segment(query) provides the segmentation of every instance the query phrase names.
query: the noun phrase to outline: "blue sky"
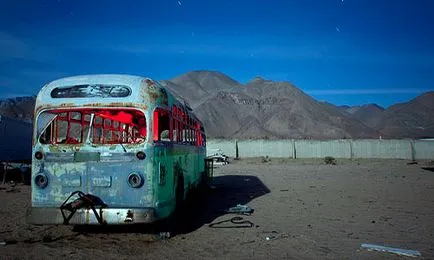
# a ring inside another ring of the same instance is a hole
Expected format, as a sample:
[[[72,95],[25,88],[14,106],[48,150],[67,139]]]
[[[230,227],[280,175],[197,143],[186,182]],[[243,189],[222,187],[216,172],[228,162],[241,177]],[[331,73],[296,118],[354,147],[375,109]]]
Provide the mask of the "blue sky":
[[[193,0],[91,1],[78,0],[72,1],[60,0],[46,1],[0,0],[0,98],[36,94],[43,84],[60,77],[93,73],[122,73],[143,75],[158,79],[169,79],[192,70],[218,70],[244,84],[258,75],[268,79],[291,82],[316,99],[340,105],[346,104],[353,105],[368,103],[376,103],[386,107],[394,103],[408,101],[424,92],[434,90],[434,0],[330,0],[264,1],[246,0],[220,1]]]

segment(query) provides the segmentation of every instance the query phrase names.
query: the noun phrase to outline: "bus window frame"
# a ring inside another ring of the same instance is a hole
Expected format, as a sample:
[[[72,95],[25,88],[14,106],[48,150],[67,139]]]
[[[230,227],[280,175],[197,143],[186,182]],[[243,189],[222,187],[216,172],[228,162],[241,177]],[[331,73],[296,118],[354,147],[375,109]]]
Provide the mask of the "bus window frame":
[[[50,120],[37,137],[38,142],[43,145],[68,145],[72,144],[77,145],[85,145],[88,141],[90,144],[101,145],[134,144],[139,144],[144,143],[147,137],[140,137],[138,132],[137,125],[133,121],[140,117],[144,117],[146,122],[146,116],[144,112],[138,109],[110,108],[105,108],[83,109],[78,108],[72,109],[60,109],[46,110],[39,114],[38,118],[44,113],[50,113],[55,115],[51,121]],[[66,131],[65,142],[59,141],[59,123],[63,122],[67,124]],[[126,110],[133,120],[130,122],[123,122],[116,117]],[[76,136],[71,136],[71,124],[76,124],[80,125],[80,133]],[[50,140],[41,141],[47,130],[51,131]],[[74,112],[80,115],[80,119],[73,119]],[[116,113],[108,117],[103,115],[107,112]],[[71,138],[80,138],[76,142],[67,141]],[[90,140],[86,140],[85,134],[90,136]],[[104,140],[109,136],[111,136],[109,141]],[[91,126],[92,124],[92,129],[87,129],[90,133],[85,130]],[[91,114],[95,114],[91,122]]]
[[[152,115],[153,124],[152,131],[152,139],[154,143],[165,142],[165,143],[169,142],[173,142],[172,125],[173,116],[170,110],[164,107],[157,107],[153,110]],[[160,131],[162,113],[160,112],[164,112],[163,117],[167,117],[166,125],[169,128],[162,131]],[[168,130],[169,132],[169,136],[168,140],[162,140],[161,136],[164,131]]]

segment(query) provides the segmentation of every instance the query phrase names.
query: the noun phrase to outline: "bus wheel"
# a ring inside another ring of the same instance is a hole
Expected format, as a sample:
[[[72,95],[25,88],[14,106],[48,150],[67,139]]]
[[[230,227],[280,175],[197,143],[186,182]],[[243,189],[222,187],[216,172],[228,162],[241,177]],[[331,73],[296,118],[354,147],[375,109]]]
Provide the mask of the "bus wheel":
[[[163,221],[163,229],[160,233],[160,238],[162,239],[166,239],[170,238],[174,236],[178,227],[177,222],[178,224],[181,216],[181,210],[183,202],[184,192],[184,179],[182,175],[183,174],[179,174],[177,179],[177,183],[175,191],[175,203],[174,210],[170,215],[168,218]]]

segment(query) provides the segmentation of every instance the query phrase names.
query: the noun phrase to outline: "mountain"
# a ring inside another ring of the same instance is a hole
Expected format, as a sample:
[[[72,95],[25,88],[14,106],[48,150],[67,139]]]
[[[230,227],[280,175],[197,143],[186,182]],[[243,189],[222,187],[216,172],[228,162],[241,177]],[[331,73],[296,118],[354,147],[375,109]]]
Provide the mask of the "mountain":
[[[368,105],[363,105],[358,108],[352,115],[352,116],[362,122],[366,125],[373,128],[376,128],[376,126],[381,119],[381,117],[385,109],[382,107],[376,104],[366,104]]]
[[[375,129],[377,124],[378,124],[385,109],[382,107],[376,104],[364,104],[366,105],[356,106],[341,106],[337,107],[344,115],[349,116],[358,120],[368,126]]]
[[[434,137],[434,91],[423,94],[406,103],[395,104],[384,111],[374,128],[379,130],[383,136],[397,138],[413,138]]]
[[[275,82],[257,77],[245,85],[240,84],[221,73],[206,71],[195,71],[166,82],[166,86],[173,92],[183,96],[195,109],[196,114],[204,123],[209,137],[242,138],[312,138],[319,139],[342,138],[369,138],[378,136],[376,131],[364,125],[357,120],[343,115],[336,108],[328,107],[318,102],[288,82]],[[191,93],[195,88],[199,89],[198,93]]]
[[[169,81],[162,81],[163,85],[168,88],[171,92],[177,96],[187,100],[192,107],[196,107],[214,95],[221,91],[229,91],[238,89],[243,86],[241,84],[230,78],[222,73],[214,71],[193,71],[174,78]]]
[[[374,104],[370,104],[359,106],[336,106],[330,103],[317,101],[289,82],[276,82],[257,77],[246,84],[241,84],[221,72],[211,71],[193,71],[168,80],[160,81],[164,86],[176,96],[187,101],[204,124],[209,138],[266,138],[270,139],[285,138],[311,139],[370,138],[378,138],[381,134],[382,138],[407,138],[434,137],[434,92],[428,92],[406,103],[397,104],[386,109]],[[35,97],[22,97],[10,99],[0,100],[0,114],[28,121],[32,121]]]
[[[32,122],[33,117],[33,113],[35,102],[36,97],[34,96],[32,97],[19,97],[0,100],[0,114],[3,115],[28,122]]]

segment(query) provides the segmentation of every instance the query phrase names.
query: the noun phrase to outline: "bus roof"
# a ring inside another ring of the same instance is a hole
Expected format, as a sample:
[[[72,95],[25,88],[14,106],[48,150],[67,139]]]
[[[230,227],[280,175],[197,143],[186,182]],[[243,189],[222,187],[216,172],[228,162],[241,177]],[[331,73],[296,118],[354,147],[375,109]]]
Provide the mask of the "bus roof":
[[[105,83],[109,82],[113,84],[123,84],[132,85],[139,84],[141,80],[148,78],[146,78],[134,75],[122,74],[91,74],[89,75],[80,75],[62,78],[53,81],[48,84],[47,83],[47,87],[52,86],[50,87],[69,85],[73,85],[83,83],[98,83],[105,82]]]
[[[191,110],[184,100],[179,100],[175,97],[157,81],[150,78],[132,75],[120,74],[92,74],[90,75],[81,75],[63,78],[52,81],[43,87],[38,93],[35,106],[35,117],[41,110],[56,108],[91,107],[132,107],[141,108],[145,110],[157,106],[170,108],[174,104],[187,110]],[[200,121],[193,113],[186,111],[190,115],[200,122]]]
[[[124,106],[133,107],[141,107],[145,108],[157,104],[167,102],[168,96],[173,97],[160,84],[160,83],[149,78],[131,75],[113,74],[96,74],[94,75],[84,75],[62,78],[51,82],[44,86],[39,92],[36,100],[35,109],[35,113],[47,108],[72,107],[94,107],[107,106],[120,107]]]

